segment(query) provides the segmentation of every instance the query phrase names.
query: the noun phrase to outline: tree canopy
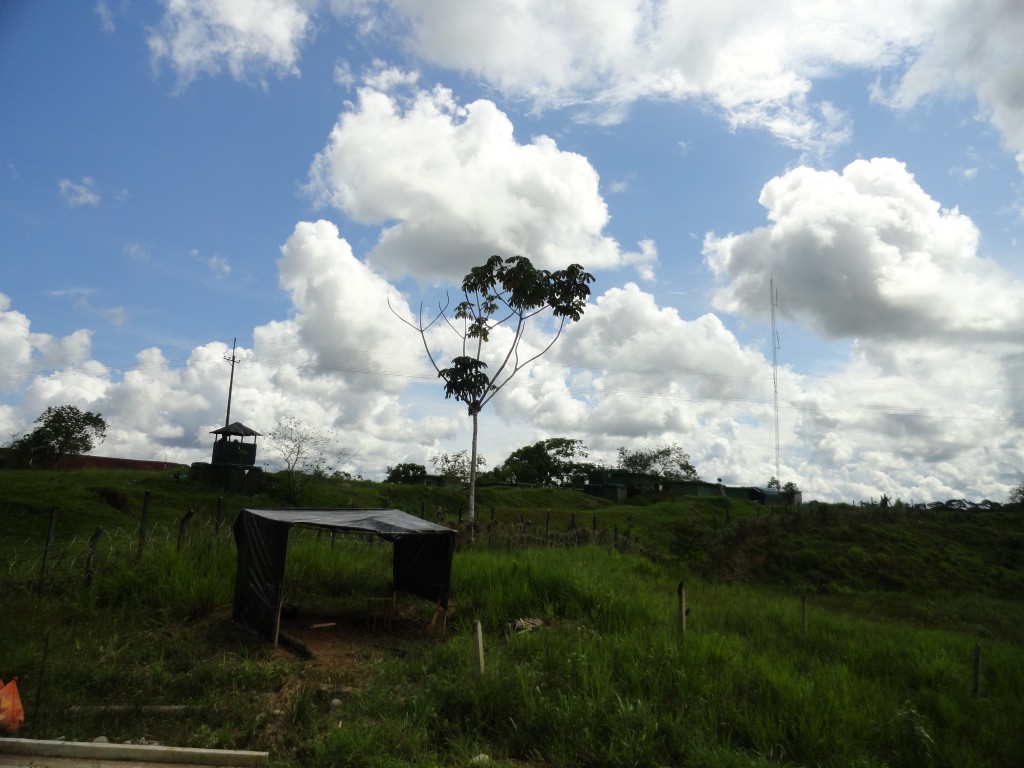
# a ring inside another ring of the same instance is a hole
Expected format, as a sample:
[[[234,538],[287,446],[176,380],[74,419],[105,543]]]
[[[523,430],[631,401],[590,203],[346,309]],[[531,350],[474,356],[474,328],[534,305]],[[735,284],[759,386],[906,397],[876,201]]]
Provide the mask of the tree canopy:
[[[428,474],[425,465],[414,463],[400,463],[394,466],[388,466],[386,469],[386,476],[385,481],[389,483],[398,483],[414,481],[423,479]]]
[[[107,423],[101,414],[82,410],[73,405],[49,406],[34,422],[39,425],[29,433],[9,444],[15,464],[19,466],[41,468],[53,468],[65,455],[77,455],[89,452],[106,438]]]
[[[494,255],[483,265],[471,269],[462,281],[463,300],[456,305],[449,316],[450,301],[443,304],[432,320],[424,320],[422,308],[416,324],[403,320],[419,332],[430,361],[444,383],[445,397],[464,403],[472,420],[472,440],[469,464],[469,493],[468,516],[471,527],[475,519],[475,489],[478,465],[477,458],[478,418],[482,409],[521,369],[546,353],[559,337],[566,322],[577,322],[582,316],[594,277],[577,264],[555,271],[536,268],[528,258],[519,255],[506,258]],[[530,319],[548,311],[559,323],[552,339],[535,354],[523,360],[519,356],[519,346]],[[448,365],[441,365],[429,347],[427,332],[438,322],[444,322],[461,340],[461,354],[454,357]],[[484,349],[493,330],[505,325],[513,331],[505,352]],[[484,361],[485,356],[492,361],[491,365]]]
[[[1024,481],[1012,489],[1011,490],[1007,501],[1011,504],[1024,504]]]
[[[329,476],[339,470],[339,466],[354,457],[354,449],[342,446],[340,440],[332,431],[312,426],[295,417],[286,417],[276,425],[269,435],[272,449],[277,453],[285,473],[289,498],[292,503],[298,503],[304,491],[312,482]]]
[[[669,445],[643,447],[630,450],[624,447],[618,448],[618,467],[634,474],[686,480],[699,480],[700,476],[691,462],[690,456],[677,444],[673,443]]]
[[[434,455],[430,460],[438,474],[450,481],[462,483],[469,483],[473,472],[471,468],[471,460],[467,450],[463,450],[450,454],[442,452]],[[486,465],[485,456],[477,455],[475,465],[478,470]]]
[[[576,459],[585,459],[588,455],[586,447],[581,440],[562,437],[556,437],[539,441],[532,445],[524,446],[512,452],[502,465],[494,470],[496,476],[508,482],[531,484],[547,486],[580,486],[586,482],[588,470],[592,469],[593,465]]]

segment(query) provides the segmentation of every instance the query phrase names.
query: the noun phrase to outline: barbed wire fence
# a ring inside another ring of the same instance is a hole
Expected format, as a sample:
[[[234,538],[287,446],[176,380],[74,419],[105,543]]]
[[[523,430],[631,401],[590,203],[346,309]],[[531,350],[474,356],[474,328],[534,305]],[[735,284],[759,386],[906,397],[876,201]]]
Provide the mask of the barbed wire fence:
[[[148,552],[173,546],[179,551],[198,546],[234,546],[230,527],[221,520],[196,517],[195,510],[188,510],[176,524],[161,520],[142,526],[121,526],[111,529],[96,527],[91,535],[75,534],[65,539],[52,534],[59,529],[59,514],[51,512],[51,520],[57,519],[45,541],[29,537],[17,540],[4,536],[0,550],[0,576],[7,588],[29,588],[39,591],[76,582],[89,586],[99,573],[140,564]]]
[[[216,511],[187,509],[176,522],[163,518],[149,523],[147,498],[138,524],[110,528],[96,527],[91,535],[77,534],[67,538],[59,537],[60,511],[52,510],[47,539],[0,537],[0,578],[7,588],[45,588],[79,582],[87,586],[102,572],[142,562],[147,553],[173,546],[178,552],[198,546],[234,548],[231,521],[218,503]],[[1000,530],[1024,530],[1024,516],[997,510],[983,512],[954,509],[882,508],[871,506],[836,508],[824,505],[808,505],[790,510],[759,510],[756,518],[731,516],[727,510],[706,520],[716,539],[767,529],[799,529],[808,524],[826,527],[854,523],[940,523],[948,526],[984,519],[986,523]],[[563,520],[559,529],[553,527],[550,511],[535,521],[521,514],[512,519],[496,519],[493,507],[489,519],[478,520],[477,537],[458,537],[459,550],[511,551],[534,547],[573,547],[593,545],[658,559],[665,557],[633,535],[631,524],[598,526],[597,516],[578,522],[574,512],[567,526]],[[422,507],[409,513],[461,530],[463,520],[460,511]],[[636,510],[636,515],[643,515],[642,507]]]

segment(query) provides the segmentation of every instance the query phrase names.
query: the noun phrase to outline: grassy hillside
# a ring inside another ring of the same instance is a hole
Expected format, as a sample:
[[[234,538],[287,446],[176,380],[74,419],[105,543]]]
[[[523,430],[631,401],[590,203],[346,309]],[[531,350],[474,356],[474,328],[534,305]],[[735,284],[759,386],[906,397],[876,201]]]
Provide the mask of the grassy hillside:
[[[273,765],[463,766],[482,753],[498,765],[891,766],[1017,766],[1024,751],[1024,674],[1021,512],[917,512],[819,505],[783,514],[727,499],[642,500],[619,506],[569,490],[481,489],[476,537],[461,536],[453,570],[454,610],[445,637],[425,632],[433,607],[404,597],[394,627],[370,626],[361,613],[367,596],[387,592],[390,547],[360,538],[293,534],[286,578],[287,600],[332,609],[330,621],[301,614],[286,627],[314,652],[313,660],[274,650],[229,622],[236,556],[228,524],[239,507],[282,506],[276,477],[270,477],[263,496],[242,498],[191,484],[172,474],[89,470],[63,473],[0,472],[0,582],[6,631],[0,633],[0,678],[18,675],[30,721],[23,736],[157,740],[167,744],[270,750]],[[396,507],[456,526],[466,499],[457,491],[332,480],[310,490],[307,506]],[[52,508],[59,508],[56,538],[43,573],[42,557]],[[149,492],[148,537],[142,559],[137,558],[139,520]],[[473,634],[477,620],[483,630],[486,670],[480,676]],[[680,633],[677,613],[680,581],[687,601],[686,633]],[[974,696],[975,647],[980,648],[980,691]],[[515,619],[539,619],[531,631],[517,632]],[[90,559],[88,541],[98,526],[103,529]],[[192,509],[179,547],[180,520]]]

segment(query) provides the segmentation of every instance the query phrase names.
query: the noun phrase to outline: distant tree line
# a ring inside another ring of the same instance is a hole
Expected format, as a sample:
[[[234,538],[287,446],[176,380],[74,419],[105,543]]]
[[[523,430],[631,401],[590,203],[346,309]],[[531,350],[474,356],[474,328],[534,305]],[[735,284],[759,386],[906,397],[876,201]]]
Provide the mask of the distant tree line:
[[[582,440],[555,436],[515,450],[501,463],[487,470],[484,456],[477,456],[477,482],[522,484],[551,487],[582,487],[591,475],[603,467],[588,460],[589,452]],[[676,443],[668,445],[650,446],[633,449],[619,447],[617,468],[633,474],[679,479],[700,480],[688,454]],[[471,460],[467,451],[463,450],[452,454],[440,453],[430,459],[436,474],[454,482],[469,483]],[[409,482],[424,478],[429,474],[425,465],[413,463],[401,463],[386,469],[386,482]]]

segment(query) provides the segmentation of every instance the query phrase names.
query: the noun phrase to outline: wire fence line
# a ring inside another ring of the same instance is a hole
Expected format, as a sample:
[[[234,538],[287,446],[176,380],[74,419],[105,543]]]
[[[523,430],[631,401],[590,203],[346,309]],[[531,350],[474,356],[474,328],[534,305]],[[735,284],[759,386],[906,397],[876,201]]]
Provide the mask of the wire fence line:
[[[138,566],[155,551],[165,552],[170,547],[180,552],[200,547],[235,547],[231,525],[209,519],[195,519],[187,514],[176,523],[156,521],[145,526],[118,527],[110,530],[97,527],[91,536],[77,534],[65,539],[56,537],[48,541],[28,538],[18,541],[0,538],[0,576],[8,586],[27,586],[83,580],[86,584],[98,573],[111,569]],[[574,521],[565,532],[522,522],[511,523],[492,521],[479,527],[473,536],[458,536],[458,548],[498,551],[538,547],[574,547],[594,544],[626,553],[652,555],[649,549],[628,534],[630,529],[586,527],[577,527]],[[387,543],[372,535],[296,530],[296,538],[330,547],[340,540],[363,539],[368,543]]]
[[[4,540],[0,553],[0,572],[9,586],[30,583],[41,584],[43,580],[63,581],[79,578],[90,579],[94,574],[103,570],[139,562],[156,548],[163,548],[173,545],[180,549],[201,545],[226,545],[232,542],[230,526],[210,520],[189,521],[184,518],[175,525],[157,520],[145,527],[119,527],[109,530],[97,527],[91,536],[76,534],[68,538],[54,538],[47,541],[28,538],[20,541]]]
[[[161,520],[109,530],[97,527],[91,536],[79,534],[66,539],[55,536],[47,542],[29,538],[19,541],[0,536],[0,575],[8,586],[79,579],[87,581],[103,570],[141,563],[147,554],[173,546],[179,551],[199,546],[234,547],[230,521],[224,517],[197,517],[191,510],[175,523]],[[1024,515],[1001,511],[978,511],[867,506],[837,508],[833,506],[812,504],[794,508],[758,510],[756,517],[732,515],[728,509],[699,517],[713,539],[724,539],[733,535],[748,535],[781,529],[798,530],[806,526],[831,526],[853,524],[887,524],[928,523],[948,525],[977,522],[1005,531],[1024,531]],[[549,516],[538,524],[520,515],[515,521],[495,520],[493,509],[489,521],[481,515],[472,535],[460,535],[457,539],[458,550],[514,550],[533,547],[571,547],[595,545],[658,559],[665,556],[633,536],[631,524],[599,527],[596,515],[578,525],[575,514],[556,531]],[[425,516],[468,534],[459,512],[437,508]],[[316,540],[332,546],[338,535],[325,531],[316,534]],[[643,507],[637,507],[633,515],[643,516]]]

